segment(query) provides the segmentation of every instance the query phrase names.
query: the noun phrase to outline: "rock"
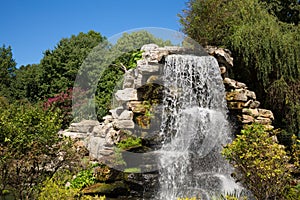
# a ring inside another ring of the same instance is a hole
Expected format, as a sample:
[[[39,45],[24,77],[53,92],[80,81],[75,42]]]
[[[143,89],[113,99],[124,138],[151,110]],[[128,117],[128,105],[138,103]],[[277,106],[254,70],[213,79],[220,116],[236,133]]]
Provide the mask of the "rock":
[[[124,110],[118,117],[119,120],[132,120],[133,118],[133,112],[132,111]]]
[[[112,123],[107,123],[107,124],[96,126],[94,128],[92,132],[93,136],[105,138],[108,132],[112,129],[113,129]]]
[[[255,92],[248,90],[246,90],[246,96],[250,98],[251,99],[256,100],[256,96]]]
[[[274,130],[274,126],[267,124],[268,125],[263,125],[265,130],[267,131],[271,131]]]
[[[149,51],[154,50],[158,48],[159,48],[159,46],[155,44],[146,44],[141,47],[141,51]]]
[[[245,102],[249,99],[248,98],[246,94],[246,90],[244,89],[237,89],[230,92],[227,92],[226,95],[226,100],[229,101],[241,101]]]
[[[249,115],[253,117],[258,117],[259,116],[258,109],[244,108],[242,109],[242,113]]]
[[[89,155],[90,159],[95,160],[97,160],[103,156],[100,153],[101,150],[103,150],[106,144],[106,142],[105,138],[90,136],[91,137],[87,138],[86,143],[88,145],[86,145],[89,152]]]
[[[254,109],[259,107],[260,106],[260,102],[258,101],[250,100],[246,102],[244,106],[244,107]]]
[[[109,112],[113,115],[111,116],[115,119],[118,119],[121,114],[124,110],[124,108],[120,106],[121,107],[114,108],[116,109],[109,110]]]
[[[254,121],[254,117],[253,117],[249,115],[244,115],[243,113],[242,118],[242,123],[245,124],[253,123]]]
[[[106,121],[110,121],[114,119],[113,118],[111,115],[107,115],[102,118],[102,119]]]
[[[143,82],[143,78],[142,74],[138,73],[136,76],[135,80],[134,81],[134,88],[138,88],[142,86],[144,83]]]
[[[258,117],[255,119],[255,122],[263,125],[268,125],[272,123],[272,120],[270,118]]]
[[[226,72],[226,67],[222,66],[220,68],[219,66],[220,72],[221,74],[225,74]]]
[[[118,90],[115,94],[116,100],[119,101],[124,102],[129,101],[138,100],[137,95],[137,90],[132,88],[126,88],[123,90]]]
[[[134,120],[114,120],[113,125],[116,129],[133,129],[135,126],[134,122],[132,121]]]
[[[229,78],[224,78],[223,82],[225,86],[225,87],[227,90],[236,89],[244,89],[246,88],[246,84],[239,82]]]
[[[157,75],[153,75],[149,77],[146,82],[148,84],[157,83],[158,84],[162,84],[162,82],[161,78]]]
[[[69,128],[69,131],[72,132],[77,132],[84,133],[91,132],[93,127],[99,125],[99,122],[95,120],[82,120],[81,122],[77,123],[72,123]]]
[[[63,131],[60,133],[64,136],[69,137],[74,140],[82,140],[86,138],[87,136],[87,134],[86,133],[72,132],[67,131]]]
[[[133,88],[134,84],[134,81],[135,77],[134,79],[133,69],[131,69],[127,71],[124,76],[123,87],[123,89],[128,88]]]
[[[112,146],[116,144],[120,141],[120,131],[117,131],[113,129],[110,129],[108,133],[106,135],[105,140],[107,144],[107,145]]]
[[[130,111],[131,109],[133,113],[145,113],[147,109],[146,108],[143,104],[143,102],[141,101],[131,101],[127,103],[127,106]]]
[[[80,155],[84,156],[88,156],[89,154],[89,153],[88,149],[87,149],[84,141],[80,140],[78,142],[77,140],[74,144],[75,149],[76,147],[76,153],[77,151]]]
[[[154,193],[158,188],[159,183],[158,182],[158,174],[154,173],[153,174],[147,173],[143,174],[139,173],[128,173],[125,178],[125,181],[128,186],[129,186],[131,193],[131,195],[144,198],[151,199],[155,199],[153,195]]]
[[[274,120],[274,116],[272,112],[272,111],[265,109],[258,109],[259,116],[265,118],[271,118],[269,119]]]
[[[245,108],[244,104],[245,106],[245,102],[227,102],[228,109],[236,110],[239,109],[243,109],[244,106]]]
[[[158,73],[160,69],[160,68],[159,64],[149,64],[151,63],[144,65],[139,65],[137,68],[141,74],[149,74]]]
[[[205,48],[208,53],[216,58],[219,64],[223,64],[228,68],[232,67],[233,65],[233,58],[231,57],[231,53],[228,49],[220,48],[212,46],[208,46]]]
[[[82,190],[83,194],[88,195],[95,195],[100,194],[98,195],[114,196],[116,197],[120,195],[124,195],[129,193],[129,187],[124,183],[120,181],[116,181],[118,182],[110,183],[97,183],[93,185],[87,187]]]

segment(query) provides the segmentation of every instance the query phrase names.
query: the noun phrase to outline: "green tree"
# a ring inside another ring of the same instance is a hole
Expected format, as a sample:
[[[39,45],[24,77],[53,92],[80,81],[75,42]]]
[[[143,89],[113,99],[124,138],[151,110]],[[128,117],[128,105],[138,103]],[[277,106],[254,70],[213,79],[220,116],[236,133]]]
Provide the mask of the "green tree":
[[[92,49],[105,39],[101,34],[93,31],[89,31],[88,33],[82,33],[82,32],[77,35],[73,35],[69,38],[63,38],[57,45],[53,50],[46,50],[40,64],[41,71],[39,93],[39,98],[47,97],[51,97],[61,92],[73,87],[74,83],[78,70],[89,53]]]
[[[263,126],[258,124],[251,125],[247,125],[232,143],[224,147],[223,154],[236,169],[235,178],[243,184],[243,186],[250,190],[256,198],[260,200],[277,199],[285,199],[286,191],[290,182],[290,173],[288,167],[289,157],[284,149],[284,146],[274,142],[269,132],[265,131]]]
[[[13,92],[12,96],[14,100],[22,100],[26,99],[31,102],[33,103],[38,101],[39,100],[40,100],[38,96],[39,92],[39,88],[40,76],[41,71],[39,65],[37,64],[33,64],[31,65],[21,66],[20,68],[16,70],[15,75],[15,77],[11,84],[10,88]]]
[[[17,199],[33,199],[38,192],[40,184],[59,169],[65,166],[71,166],[70,164],[75,161],[76,156],[70,140],[65,139],[58,135],[58,131],[60,127],[60,116],[59,112],[49,111],[44,111],[41,107],[23,104],[3,104],[0,108],[0,197],[2,199],[3,191],[7,190]]]
[[[270,13],[276,16],[280,21],[288,23],[293,23],[297,25],[299,24],[300,20],[300,1],[298,0],[261,0],[261,1],[266,3],[266,7],[269,12]]]
[[[14,59],[13,58],[12,50],[10,46],[6,48],[4,44],[0,49],[0,96],[4,96],[5,97],[10,98],[11,94],[10,89],[9,89],[13,79],[15,75],[16,65],[16,63]]]
[[[257,93],[258,98],[262,101],[263,106],[273,110],[275,115],[275,125],[286,130],[287,135],[294,134],[300,136],[300,95],[299,91],[300,79],[300,27],[294,23],[284,23],[285,16],[276,14],[275,2],[280,3],[283,9],[289,7],[293,1],[285,1],[290,3],[285,4],[280,1],[242,0],[234,0],[230,1],[224,0],[192,0],[188,3],[188,7],[181,16],[181,22],[183,26],[183,31],[203,45],[209,44],[223,46],[232,50],[234,58],[234,69],[229,74],[238,80],[242,80]]]

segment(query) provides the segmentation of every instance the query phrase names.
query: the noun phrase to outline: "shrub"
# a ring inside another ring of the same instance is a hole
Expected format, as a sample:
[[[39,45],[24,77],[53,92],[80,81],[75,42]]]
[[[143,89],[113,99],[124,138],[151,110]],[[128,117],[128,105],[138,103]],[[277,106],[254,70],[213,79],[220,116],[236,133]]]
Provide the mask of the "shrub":
[[[18,199],[32,199],[39,190],[39,183],[41,183],[49,176],[56,172],[61,167],[68,165],[76,159],[75,151],[72,147],[72,143],[69,139],[60,137],[57,133],[61,125],[60,126],[61,121],[59,117],[59,112],[46,111],[40,106],[33,106],[29,104],[12,104],[5,107],[0,107],[0,191],[8,190]]]
[[[262,125],[256,124],[246,125],[242,131],[232,143],[225,146],[222,153],[236,169],[235,178],[243,184],[246,188],[250,190],[257,199],[267,199],[271,198],[276,199],[283,199],[286,191],[286,186],[288,186],[290,181],[290,173],[288,167],[288,163],[290,158],[284,150],[284,146],[280,145],[273,141],[269,134]]]

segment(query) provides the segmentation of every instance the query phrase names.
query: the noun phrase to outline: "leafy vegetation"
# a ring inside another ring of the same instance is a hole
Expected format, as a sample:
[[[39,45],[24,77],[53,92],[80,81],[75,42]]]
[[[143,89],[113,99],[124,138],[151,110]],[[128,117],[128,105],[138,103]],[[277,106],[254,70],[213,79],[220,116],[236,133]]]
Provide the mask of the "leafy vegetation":
[[[64,172],[60,172],[54,175],[51,179],[47,179],[43,184],[44,185],[39,195],[38,200],[46,200],[53,199],[68,200],[72,199],[85,200],[105,200],[105,196],[99,197],[95,196],[97,197],[86,196],[82,195],[80,190],[79,188],[67,187],[68,180],[72,179],[71,173],[70,173],[66,171]]]
[[[60,127],[61,119],[60,121],[59,112],[51,111],[46,111],[40,106],[33,106],[23,103],[18,104],[9,104],[0,107],[0,191],[8,190],[16,199],[26,199],[34,197],[39,190],[39,183],[43,182],[48,177],[55,173],[60,168],[68,165],[76,160],[75,151],[72,147],[72,143],[69,139],[60,137],[57,133]]]
[[[141,147],[142,145],[142,139],[137,137],[129,137],[125,139],[120,141],[117,145],[117,147],[123,150],[127,150],[133,148]]]
[[[300,9],[300,2],[295,0],[234,0],[230,1],[224,0],[190,0],[187,5],[188,7],[180,17],[184,32],[203,45],[213,45],[224,46],[233,51],[235,69],[231,72],[231,76],[238,80],[243,80],[249,86],[254,89],[258,97],[262,102],[263,106],[272,110],[275,115],[275,125],[285,130],[285,134],[289,139],[292,134],[300,136],[300,119],[299,115],[300,111],[300,95],[299,91],[300,79],[300,29],[298,24],[300,17],[299,13]],[[290,140],[282,140],[285,137],[279,137],[286,145]]]
[[[248,189],[250,190],[257,199],[288,199],[287,196],[293,190],[290,185],[291,179],[291,174],[288,165],[291,158],[290,157],[285,150],[284,146],[274,142],[269,132],[265,130],[263,126],[259,124],[254,124],[252,125],[247,125],[232,143],[224,147],[223,154],[236,169],[235,178],[240,182]],[[292,198],[296,199],[297,195]]]

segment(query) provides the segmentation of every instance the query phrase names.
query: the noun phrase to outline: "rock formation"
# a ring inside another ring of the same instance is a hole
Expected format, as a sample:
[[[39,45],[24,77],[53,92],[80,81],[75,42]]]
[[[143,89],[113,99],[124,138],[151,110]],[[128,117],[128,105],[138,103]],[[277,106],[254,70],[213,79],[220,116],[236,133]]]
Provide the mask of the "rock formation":
[[[137,172],[146,172],[144,173],[134,173],[128,170],[128,165],[132,169],[131,164],[127,162],[126,152],[150,152],[160,147],[162,139],[159,133],[160,128],[161,102],[164,88],[162,82],[161,72],[164,65],[164,58],[169,55],[174,54],[195,54],[199,55],[208,53],[217,59],[224,82],[226,90],[226,98],[230,117],[237,128],[237,132],[244,124],[261,123],[269,129],[273,129],[272,122],[274,119],[273,113],[269,110],[261,108],[254,92],[248,89],[245,84],[231,79],[227,77],[227,73],[233,66],[233,59],[229,50],[215,47],[205,47],[206,52],[202,51],[197,52],[181,47],[159,47],[154,44],[149,44],[142,47],[142,59],[137,62],[137,68],[129,70],[125,72],[122,88],[114,94],[117,104],[116,108],[110,110],[110,115],[104,117],[102,122],[87,120],[77,123],[72,123],[68,130],[63,131],[62,134],[77,140],[78,148],[85,149],[88,153],[89,159],[101,163],[101,167],[95,170],[95,175],[100,183],[83,190],[86,194],[104,194],[109,196],[113,193],[115,195],[126,195],[140,197],[151,197],[157,186],[157,173],[155,163],[155,157],[141,157],[141,162],[147,163],[138,167],[134,166]],[[134,146],[119,150],[116,150],[117,145],[129,138],[142,138],[142,145]]]

